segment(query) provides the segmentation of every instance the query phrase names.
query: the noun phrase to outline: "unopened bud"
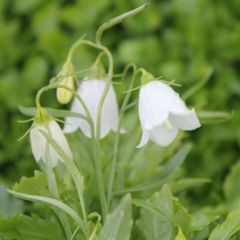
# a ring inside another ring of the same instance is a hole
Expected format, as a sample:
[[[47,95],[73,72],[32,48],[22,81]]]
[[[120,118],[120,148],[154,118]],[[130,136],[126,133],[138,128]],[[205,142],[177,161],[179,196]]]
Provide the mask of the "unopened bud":
[[[71,76],[70,76],[65,78],[58,84],[62,86],[58,88],[57,89],[57,100],[62,104],[67,104],[71,99],[73,94],[71,90],[75,89],[74,88],[74,78]],[[64,88],[65,87],[67,88]]]
[[[60,72],[59,76],[62,77],[62,81],[61,79],[59,82],[60,87],[57,88],[57,99],[59,103],[63,104],[67,104],[71,99],[73,95],[72,90],[74,90],[74,69],[71,63],[66,63],[63,67],[62,71]]]

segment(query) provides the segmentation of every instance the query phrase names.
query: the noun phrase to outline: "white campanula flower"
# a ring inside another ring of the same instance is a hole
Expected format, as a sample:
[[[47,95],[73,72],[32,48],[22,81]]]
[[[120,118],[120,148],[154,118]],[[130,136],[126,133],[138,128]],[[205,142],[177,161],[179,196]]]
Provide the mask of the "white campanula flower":
[[[56,166],[59,160],[62,161],[61,157],[51,145],[51,144],[47,142],[47,140],[43,134],[40,132],[42,131],[51,135],[54,140],[60,145],[62,149],[69,158],[70,159],[74,158],[73,157],[67,141],[60,127],[55,120],[50,119],[42,123],[35,122],[30,132],[30,139],[32,151],[34,157],[37,162],[41,160],[46,163],[46,158],[47,144],[49,144],[49,154],[50,154],[49,158],[51,162],[51,166],[54,167]]]
[[[84,102],[90,114],[91,118],[93,122],[95,134],[96,134],[97,116],[98,106],[104,90],[106,84],[105,80],[94,79],[92,80],[86,80],[81,83],[79,87],[77,92]],[[101,115],[101,121],[100,138],[105,137],[111,130],[116,131],[118,127],[119,117],[118,105],[116,95],[114,89],[111,85],[104,102]],[[80,128],[85,135],[90,138],[91,137],[90,125],[86,120],[78,118],[71,117],[67,117],[65,123],[64,132],[68,133],[73,132]],[[86,114],[83,107],[77,98],[75,98],[72,105],[71,110],[72,111],[86,116]]]
[[[179,129],[188,131],[193,130],[201,126],[194,109],[188,109],[184,102],[174,90],[168,85],[159,81],[155,80],[149,82],[141,87],[139,97],[139,106],[138,104],[140,121],[142,128],[142,137],[138,147],[142,147],[150,140],[161,146],[167,146],[173,142],[178,133]]]

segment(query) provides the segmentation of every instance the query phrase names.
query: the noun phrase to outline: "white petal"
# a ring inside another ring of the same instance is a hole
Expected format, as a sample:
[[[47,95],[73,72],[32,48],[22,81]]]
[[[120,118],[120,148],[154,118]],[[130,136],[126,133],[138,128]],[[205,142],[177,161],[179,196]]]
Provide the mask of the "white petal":
[[[80,126],[80,124],[82,120],[78,118],[71,117],[67,117],[65,121],[65,122],[63,130],[66,133],[71,133],[77,130]],[[75,98],[71,107],[71,112],[75,112],[77,113],[84,114],[84,112],[82,110],[81,104],[77,98]]]
[[[42,130],[44,130],[44,128],[39,126],[35,126],[30,132],[30,140],[31,144],[32,152],[36,161],[39,161],[44,153],[45,152],[45,148],[46,140],[43,135],[39,132],[40,128]]]
[[[91,117],[93,121],[95,132],[96,130],[98,105],[102,96],[105,86],[106,82],[103,80],[86,80],[88,81],[83,81],[80,85],[78,89],[78,94],[80,95],[88,109]],[[117,102],[116,95],[112,86],[110,86],[108,93],[104,102],[101,117],[101,126],[100,137],[103,138],[108,134],[111,129],[115,129],[118,123],[118,106]],[[82,131],[87,137],[91,137],[91,133],[89,124],[85,120],[76,118],[67,118],[66,123],[64,127],[64,131],[70,132],[76,130],[76,128],[80,127]],[[71,111],[76,112],[82,114],[86,117],[86,114],[83,108],[78,99],[75,98]]]
[[[49,127],[51,136],[53,137],[55,141],[59,144],[68,157],[71,159],[73,158],[72,153],[70,149],[67,141],[61,129],[57,123],[53,120],[52,119],[49,123]],[[50,149],[53,148],[53,151],[51,152],[55,152],[55,155],[59,156],[56,152],[54,148],[51,145]],[[61,160],[60,156],[59,159]]]
[[[143,128],[149,130],[156,126],[161,124],[167,120],[169,111],[166,105],[166,101],[165,97],[166,93],[162,90],[160,82],[156,81],[152,81],[152,82],[142,86],[140,90],[139,99],[139,106],[138,104],[140,121]]]
[[[193,130],[200,127],[201,125],[197,116],[194,109],[190,110],[187,113],[183,114],[170,114],[169,118],[171,122],[179,128],[183,130],[184,130],[188,131]]]
[[[137,148],[140,148],[147,144],[147,143],[149,140],[149,131],[145,130],[143,130],[141,139],[139,144],[138,144]]]
[[[178,132],[178,128],[175,126],[171,124],[171,127],[168,126],[167,122],[166,122],[161,125],[154,127],[150,132],[150,139],[160,146],[165,147],[171,144],[176,137]]]
[[[154,127],[163,123],[168,117],[170,113],[180,115],[188,113],[189,111],[184,102],[179,96],[169,85],[159,81],[152,81],[142,86],[140,91],[139,102],[139,111],[140,119],[142,126],[146,129],[150,129]]]

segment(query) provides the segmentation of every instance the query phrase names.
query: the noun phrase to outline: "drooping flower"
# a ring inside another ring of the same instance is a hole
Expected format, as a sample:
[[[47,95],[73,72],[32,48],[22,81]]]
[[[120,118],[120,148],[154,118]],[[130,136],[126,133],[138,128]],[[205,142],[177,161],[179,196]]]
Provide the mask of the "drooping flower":
[[[88,110],[94,126],[94,132],[96,135],[97,118],[98,106],[101,98],[103,94],[106,83],[105,80],[94,79],[92,80],[86,80],[81,83],[78,89],[78,94],[84,102]],[[117,131],[119,119],[118,105],[116,95],[114,89],[111,85],[104,102],[101,114],[101,121],[100,138],[104,137],[112,130]],[[90,138],[91,137],[91,131],[89,123],[83,119],[71,117],[67,117],[65,123],[64,132],[68,133],[73,132],[80,128],[85,135]],[[82,105],[79,100],[80,99],[75,98],[71,107],[71,111],[87,116]]]
[[[187,131],[193,130],[200,127],[201,125],[196,114],[194,109],[188,109],[184,102],[174,90],[168,85],[162,82],[154,80],[143,85],[140,90],[139,99],[139,106],[138,104],[140,121],[142,128],[142,135],[141,140],[138,147],[142,147],[150,140],[161,146],[167,146],[173,142],[178,133],[179,129]]]
[[[51,144],[47,142],[47,140],[41,131],[50,134],[53,139],[59,144],[67,156],[71,159],[73,158],[72,153],[70,149],[67,141],[60,127],[55,120],[51,119],[49,117],[45,117],[44,122],[42,117],[40,122],[38,118],[33,124],[34,124],[30,132],[30,140],[31,144],[32,152],[36,161],[39,162],[41,159],[45,164],[47,160],[46,158],[46,154],[50,153],[48,157],[51,162],[50,164],[53,168],[54,167],[56,166],[59,160],[63,162],[62,158],[51,145]]]

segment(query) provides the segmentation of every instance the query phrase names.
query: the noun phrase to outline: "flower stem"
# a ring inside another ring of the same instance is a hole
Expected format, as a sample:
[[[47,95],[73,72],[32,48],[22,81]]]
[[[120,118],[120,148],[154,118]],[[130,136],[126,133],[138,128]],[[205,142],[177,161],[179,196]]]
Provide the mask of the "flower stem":
[[[40,130],[40,131],[42,134],[49,142],[56,151],[61,157],[66,167],[70,173],[74,182],[74,184],[76,188],[80,202],[80,204],[82,212],[84,224],[85,230],[84,228],[84,233],[85,235],[89,235],[90,234],[89,229],[87,218],[87,215],[84,201],[83,192],[84,188],[83,187],[83,178],[82,178],[80,173],[75,165],[72,158],[71,160],[62,149],[60,145],[52,138],[51,134],[45,132]]]
[[[75,186],[77,190],[78,196],[80,201],[81,211],[82,209],[83,220],[85,224],[87,231],[89,234],[89,229],[88,225],[87,214],[84,200],[83,191],[84,193],[83,184],[83,179],[80,174],[78,170],[73,161],[72,161],[65,162],[65,163],[68,169],[72,176],[72,178],[74,182]]]
[[[136,74],[136,66],[133,64],[128,64],[124,70],[122,79],[124,79],[125,76],[130,68],[133,68],[133,74],[126,94],[121,107],[119,114],[119,121],[117,131],[115,137],[113,155],[113,160],[112,158],[110,173],[108,187],[108,193],[107,197],[108,203],[109,205],[112,197],[114,181],[115,177],[117,160],[118,156],[118,150],[120,139],[120,133],[121,125],[124,113],[129,100],[132,92],[131,89],[132,89],[134,85],[134,81]]]
[[[60,199],[60,197],[57,186],[56,178],[53,170],[51,165],[51,161],[49,148],[49,144],[47,142],[46,151],[46,169],[48,185],[49,191],[53,198]],[[71,229],[69,225],[68,221],[64,213],[63,213],[56,209],[54,209],[54,210],[60,221],[65,231],[65,232],[67,239],[70,239],[72,234]]]

